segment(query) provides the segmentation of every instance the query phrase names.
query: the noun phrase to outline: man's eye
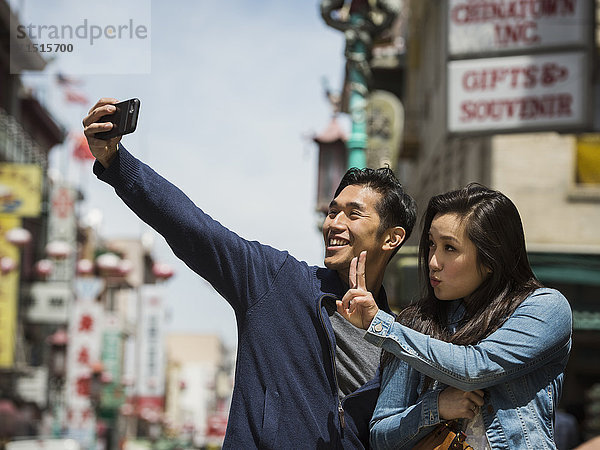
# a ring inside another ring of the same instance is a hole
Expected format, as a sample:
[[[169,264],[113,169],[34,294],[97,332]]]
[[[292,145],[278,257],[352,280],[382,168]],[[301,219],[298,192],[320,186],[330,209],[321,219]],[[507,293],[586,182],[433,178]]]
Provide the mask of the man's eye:
[[[327,214],[330,218],[334,218],[337,214],[338,213],[334,210],[329,210]]]
[[[450,245],[446,245],[445,247],[447,251],[455,251],[455,248],[454,247]]]

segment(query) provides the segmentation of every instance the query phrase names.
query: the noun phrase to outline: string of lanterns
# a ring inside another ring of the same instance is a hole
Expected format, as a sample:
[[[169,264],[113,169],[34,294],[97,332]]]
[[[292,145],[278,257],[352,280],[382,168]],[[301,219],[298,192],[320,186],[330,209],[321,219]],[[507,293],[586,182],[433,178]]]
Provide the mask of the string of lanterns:
[[[92,275],[96,269],[104,276],[114,276],[125,277],[133,270],[134,266],[133,262],[111,252],[101,253],[94,261],[87,259],[79,259],[76,264],[76,273],[80,276]],[[46,257],[37,261],[34,265],[34,272],[39,279],[46,279],[54,272],[54,260],[63,260],[69,257],[74,251],[72,245],[64,241],[56,240],[48,243],[45,248]],[[7,231],[4,236],[6,241],[21,249],[31,242],[32,237],[30,232],[23,228],[17,227]],[[155,262],[152,267],[152,273],[155,278],[162,281],[167,280],[175,274],[172,267],[165,263]],[[9,273],[16,269],[17,263],[12,257],[0,255],[0,273],[5,274]]]

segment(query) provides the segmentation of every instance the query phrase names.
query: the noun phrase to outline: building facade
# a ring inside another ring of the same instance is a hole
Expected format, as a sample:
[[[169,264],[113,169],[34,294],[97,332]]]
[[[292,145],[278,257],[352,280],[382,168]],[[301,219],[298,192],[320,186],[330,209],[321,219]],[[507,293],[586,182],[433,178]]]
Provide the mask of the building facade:
[[[53,397],[52,380],[59,367],[52,364],[51,358],[59,353],[52,353],[52,343],[44,341],[67,319],[59,313],[46,318],[31,318],[26,314],[30,288],[38,275],[36,263],[45,253],[51,200],[51,187],[47,174],[49,151],[65,139],[65,131],[52,115],[24,85],[19,74],[23,70],[42,71],[47,63],[38,52],[10,48],[11,24],[18,21],[7,2],[2,0],[0,4],[0,239],[0,260],[4,263],[0,275],[0,401],[3,405],[1,421],[0,442],[17,435],[37,433],[41,414]],[[56,299],[55,307],[47,312],[65,311],[61,295],[50,295],[47,299]]]
[[[165,413],[170,427],[175,435],[198,447],[210,447],[220,448],[224,438],[232,389],[232,373],[233,363],[219,337],[214,335],[183,334],[179,333],[167,335],[167,356],[168,360],[167,379],[167,392]]]

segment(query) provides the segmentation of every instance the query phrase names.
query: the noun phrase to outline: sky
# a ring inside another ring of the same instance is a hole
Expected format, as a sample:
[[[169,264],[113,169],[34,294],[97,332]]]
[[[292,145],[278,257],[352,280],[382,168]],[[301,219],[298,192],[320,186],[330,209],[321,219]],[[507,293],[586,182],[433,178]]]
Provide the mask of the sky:
[[[126,148],[182,189],[202,209],[239,235],[282,249],[311,264],[321,264],[324,250],[318,227],[321,217],[314,211],[316,199],[317,148],[311,137],[326,127],[332,114],[323,92],[321,77],[326,77],[334,90],[341,87],[344,63],[342,34],[326,26],[320,17],[318,1],[298,2],[234,0],[229,2],[179,0],[175,2],[136,0],[117,4],[118,16],[111,12],[109,1],[90,4],[82,13],[82,2],[74,0],[11,0],[23,23],[66,24],[79,25],[87,17],[90,23],[124,23],[127,17],[148,26],[146,39],[128,47],[126,42],[107,51],[96,41],[96,47],[73,41],[80,60],[74,63],[58,51],[43,73],[28,73],[24,78],[68,131],[80,131],[83,117],[99,97],[140,98],[141,107],[137,130],[122,141]],[[51,166],[54,172],[80,186],[86,198],[80,209],[83,217],[95,217],[102,238],[135,238],[147,234],[154,235],[153,254],[157,260],[173,265],[176,275],[165,284],[169,332],[217,333],[231,349],[235,346],[236,334],[233,311],[227,303],[203,280],[177,259],[163,240],[123,205],[110,187],[93,177],[90,163],[77,163],[69,158],[71,142],[52,149]],[[73,89],[87,97],[89,104],[66,103],[54,76],[61,71],[82,83]]]

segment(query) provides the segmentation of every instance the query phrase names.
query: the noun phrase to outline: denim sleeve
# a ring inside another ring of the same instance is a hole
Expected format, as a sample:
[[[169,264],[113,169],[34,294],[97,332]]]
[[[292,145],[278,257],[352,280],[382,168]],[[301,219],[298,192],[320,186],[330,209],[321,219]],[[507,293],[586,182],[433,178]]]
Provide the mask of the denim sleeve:
[[[383,368],[381,389],[370,425],[370,441],[372,448],[383,449],[409,449],[432,430],[440,421],[438,410],[438,398],[440,390],[427,391],[424,395],[419,396],[419,386],[422,376],[403,361],[395,358]]]
[[[445,384],[467,391],[486,388],[524,375],[552,362],[559,362],[565,365],[571,347],[572,314],[568,301],[561,293],[553,289],[542,288],[537,290],[522,302],[500,328],[476,345],[461,346],[434,339],[395,322],[393,317],[382,311],[378,312],[365,336],[368,341],[385,349],[404,361],[417,370]]]
[[[117,194],[134,213],[163,236],[176,255],[188,266],[206,280],[239,312],[246,310],[267,292],[287,258],[287,254],[256,242],[245,240],[223,226],[200,209],[178,188],[158,174],[154,170],[131,155],[121,144],[116,158],[107,170],[96,161],[94,171],[98,178],[112,186]]]

